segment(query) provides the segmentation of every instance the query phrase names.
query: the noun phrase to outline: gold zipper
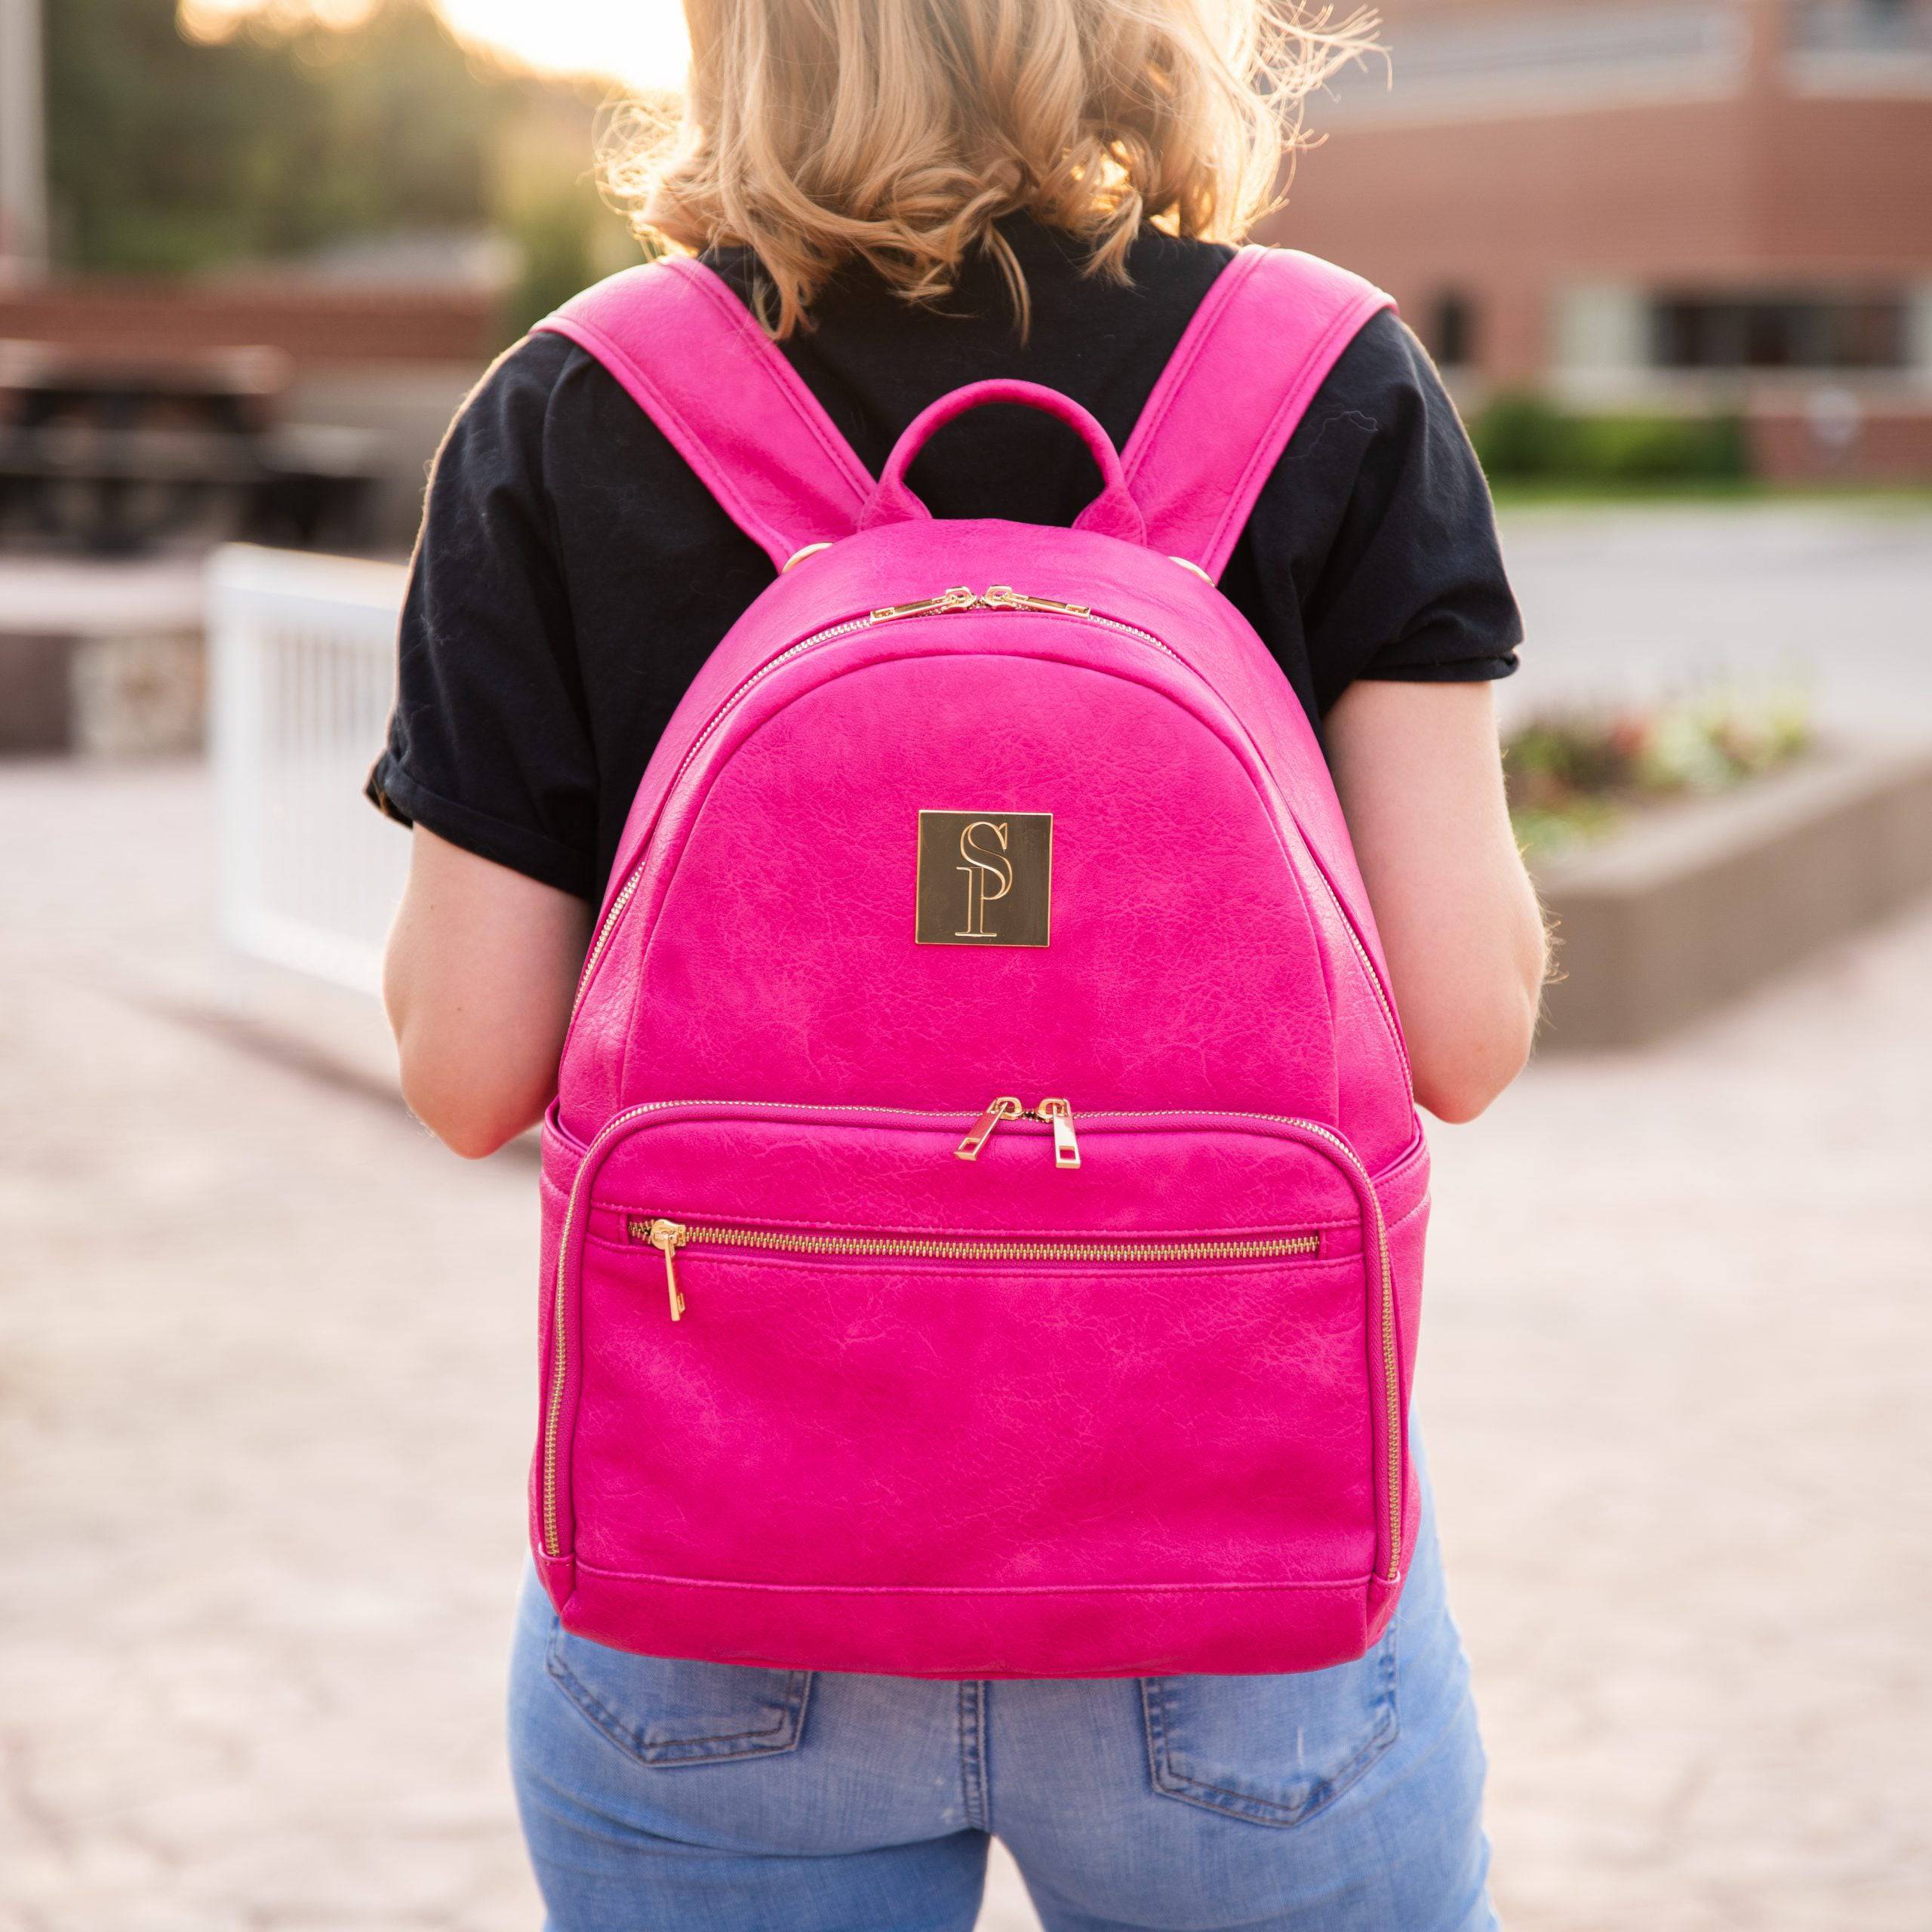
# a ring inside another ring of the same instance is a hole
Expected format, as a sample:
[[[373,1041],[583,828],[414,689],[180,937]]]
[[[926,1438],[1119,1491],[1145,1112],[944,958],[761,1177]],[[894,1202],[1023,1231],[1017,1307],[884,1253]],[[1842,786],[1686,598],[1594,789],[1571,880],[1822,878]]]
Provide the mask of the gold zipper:
[[[955,1151],[956,1158],[969,1161],[975,1161],[997,1127],[1003,1121],[1022,1118],[1026,1111],[1017,1097],[1008,1096],[996,1097],[982,1113]]]
[[[1032,1117],[1049,1123],[1052,1130],[1056,1166],[1060,1168],[1078,1168],[1081,1163],[1070,1103],[1064,1098],[1043,1098]]]
[[[1399,1580],[1402,1527],[1401,1457],[1401,1412],[1395,1294],[1386,1229],[1380,1199],[1367,1171],[1351,1146],[1342,1137],[1315,1123],[1303,1121],[1297,1124],[1331,1144],[1360,1177],[1363,1195],[1369,1203],[1376,1233],[1380,1284],[1380,1352],[1383,1374],[1385,1406],[1385,1500],[1389,1534],[1389,1562],[1383,1580],[1392,1585]]]
[[[986,1239],[947,1235],[845,1235],[681,1222],[661,1217],[637,1216],[626,1220],[629,1240],[655,1247],[664,1254],[672,1321],[681,1319],[687,1305],[675,1275],[675,1254],[688,1244],[819,1256],[947,1260],[1063,1262],[1114,1264],[1252,1260],[1319,1254],[1321,1237],[1314,1232],[1275,1237],[1124,1243],[1017,1239]]]
[[[977,1160],[995,1130],[1004,1121],[1025,1119],[1051,1126],[1056,1166],[1061,1168],[1078,1168],[1081,1164],[1070,1103],[1063,1098],[1044,1098],[1035,1109],[1026,1109],[1015,1096],[1001,1096],[991,1102],[955,1150],[956,1158],[971,1161]]]
[[[675,1221],[661,1217],[647,1221],[630,1220],[627,1227],[632,1240],[648,1240],[664,1254],[670,1320],[675,1322],[681,1320],[688,1305],[677,1281],[675,1259],[676,1250],[689,1238],[690,1229]]]
[[[635,1121],[651,1114],[694,1105],[704,1106],[743,1104],[712,1101],[666,1101],[640,1103],[612,1116],[583,1151],[567,1198],[553,1278],[552,1311],[552,1360],[542,1431],[541,1514],[544,1552],[552,1559],[561,1557],[558,1505],[558,1473],[562,1402],[569,1360],[566,1298],[568,1256],[584,1178],[605,1145]],[[808,1103],[754,1103],[767,1110],[887,1115],[921,1111],[858,1105],[829,1109]],[[673,1319],[682,1318],[682,1297],[678,1295]]]
[[[1011,586],[997,585],[991,586],[977,600],[980,608],[1014,609],[1088,617],[1093,614],[1088,605],[1017,592]]]
[[[866,621],[872,624],[940,612],[973,608],[978,600],[971,589],[962,586],[950,588],[939,595],[904,603],[873,609]]]
[[[1301,1118],[1239,1110],[1158,1109],[1116,1112],[1110,1118],[1139,1120],[1209,1116],[1265,1121],[1313,1134],[1332,1147],[1361,1180],[1375,1228],[1381,1284],[1380,1350],[1383,1365],[1387,1452],[1384,1465],[1386,1518],[1390,1535],[1390,1555],[1385,1582],[1398,1581],[1401,1534],[1400,1371],[1396,1352],[1395,1291],[1386,1225],[1368,1171],[1346,1141],[1333,1131]],[[604,1145],[636,1121],[653,1113],[685,1107],[743,1106],[747,1103],[697,1100],[646,1102],[624,1110],[609,1120],[583,1153],[566,1201],[553,1281],[552,1317],[552,1353],[541,1446],[541,1512],[544,1552],[552,1560],[561,1557],[558,1503],[558,1457],[562,1401],[568,1363],[566,1291],[571,1238],[583,1183]],[[922,1110],[853,1105],[830,1109],[809,1103],[749,1103],[772,1112],[918,1115]],[[683,1242],[667,1234],[667,1275],[674,1269],[673,1251]],[[684,1312],[680,1294],[676,1312]]]

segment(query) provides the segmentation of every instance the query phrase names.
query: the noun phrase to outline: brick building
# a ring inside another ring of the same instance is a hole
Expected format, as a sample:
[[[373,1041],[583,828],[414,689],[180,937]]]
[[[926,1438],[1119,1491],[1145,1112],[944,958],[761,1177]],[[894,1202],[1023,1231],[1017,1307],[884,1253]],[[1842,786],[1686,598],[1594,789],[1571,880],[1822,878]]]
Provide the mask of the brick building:
[[[1265,235],[1343,260],[1388,286],[1466,398],[1506,386],[1536,386],[1584,408],[1740,408],[1748,414],[1761,466],[1772,473],[1932,478],[1932,0],[1380,0],[1391,62],[1347,74],[1310,104],[1309,123],[1327,143],[1302,161],[1289,204]]]

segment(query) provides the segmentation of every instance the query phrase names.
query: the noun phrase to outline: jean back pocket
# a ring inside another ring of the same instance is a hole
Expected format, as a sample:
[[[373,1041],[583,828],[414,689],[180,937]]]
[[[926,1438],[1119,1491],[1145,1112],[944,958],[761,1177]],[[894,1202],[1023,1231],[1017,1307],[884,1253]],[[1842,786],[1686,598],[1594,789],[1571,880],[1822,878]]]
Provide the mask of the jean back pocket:
[[[644,1764],[666,1767],[730,1761],[789,1752],[801,1742],[813,1673],[656,1657],[621,1651],[570,1633],[558,1624],[552,1628],[546,1659],[547,1672],[566,1694],[613,1742]]]
[[[1264,1676],[1190,1675],[1142,1679],[1140,1687],[1150,1770],[1155,1789],[1164,1795],[1260,1824],[1282,1827],[1298,1824],[1326,1807],[1363,1775],[1397,1736],[1396,1647],[1397,1619],[1378,1644],[1355,1662],[1317,1672]]]

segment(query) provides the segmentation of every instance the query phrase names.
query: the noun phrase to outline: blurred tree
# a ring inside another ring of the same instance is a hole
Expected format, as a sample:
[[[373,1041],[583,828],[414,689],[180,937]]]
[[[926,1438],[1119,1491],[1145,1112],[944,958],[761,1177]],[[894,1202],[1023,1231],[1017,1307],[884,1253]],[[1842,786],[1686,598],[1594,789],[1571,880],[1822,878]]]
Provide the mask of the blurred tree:
[[[50,187],[57,263],[82,272],[184,272],[234,257],[290,256],[337,238],[411,229],[502,228],[522,246],[525,267],[506,321],[513,330],[598,274],[634,256],[618,218],[603,208],[589,175],[595,90],[512,72],[467,52],[426,0],[374,0],[358,20],[331,26],[302,9],[269,8],[215,40],[183,35],[174,0],[56,0],[47,15]]]
[[[49,174],[58,255],[66,266],[91,270],[180,271],[233,255],[288,254],[337,236],[402,226],[475,226],[482,221],[489,103],[462,51],[423,0],[382,0],[361,26],[345,31],[310,24],[288,32],[248,26],[223,42],[198,44],[180,34],[174,0],[62,0],[48,11]]]
[[[499,224],[517,245],[521,266],[517,282],[506,294],[506,324],[512,335],[527,327],[589,283],[638,259],[639,250],[622,216],[606,205],[595,184],[592,160],[594,138],[586,97],[565,85],[525,81],[515,83],[499,137],[493,146],[489,200]]]

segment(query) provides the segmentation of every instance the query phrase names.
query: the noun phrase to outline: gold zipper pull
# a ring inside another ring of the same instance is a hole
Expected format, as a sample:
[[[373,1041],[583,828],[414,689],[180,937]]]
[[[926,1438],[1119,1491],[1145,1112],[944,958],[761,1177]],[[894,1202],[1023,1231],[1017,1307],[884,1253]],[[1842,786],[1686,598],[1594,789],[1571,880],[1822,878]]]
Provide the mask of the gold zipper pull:
[[[1041,611],[1084,617],[1092,614],[1088,605],[1019,593],[1009,586],[999,585],[990,586],[978,601],[983,607]]]
[[[1020,1118],[1024,1111],[1022,1103],[1016,1097],[998,1097],[988,1106],[955,1151],[957,1158],[970,1161],[975,1160],[999,1123]]]
[[[678,1286],[674,1258],[677,1248],[688,1238],[688,1229],[683,1225],[667,1219],[658,1218],[650,1222],[647,1238],[664,1256],[670,1319],[674,1322],[681,1320],[686,1308],[685,1299]]]
[[[968,586],[952,586],[940,595],[894,605],[875,608],[869,614],[869,621],[874,623],[940,611],[971,609],[977,600]]]
[[[1051,1124],[1053,1133],[1056,1167],[1062,1168],[1077,1168],[1081,1164],[1070,1103],[1066,1098],[1049,1097],[1041,1100],[1036,1111],[1038,1117]]]

